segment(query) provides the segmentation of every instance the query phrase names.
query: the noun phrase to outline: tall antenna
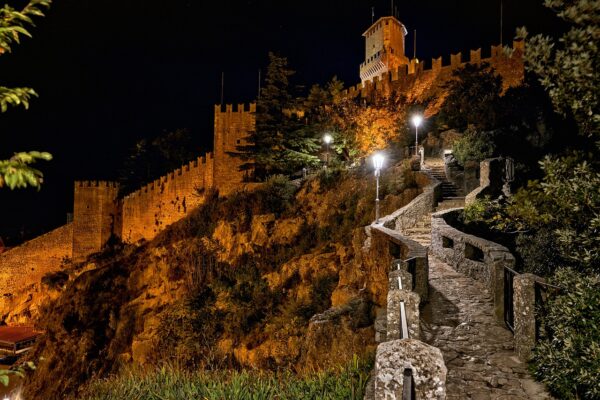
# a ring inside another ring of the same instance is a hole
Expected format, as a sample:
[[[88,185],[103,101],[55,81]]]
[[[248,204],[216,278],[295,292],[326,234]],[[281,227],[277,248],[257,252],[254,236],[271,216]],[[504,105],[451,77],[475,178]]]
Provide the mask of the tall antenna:
[[[374,22],[375,11],[375,7],[371,7],[372,15],[371,14],[372,18],[372,25]]]
[[[258,92],[257,99],[260,99],[261,91],[261,69],[259,69],[258,72]]]
[[[399,15],[397,6],[393,7],[395,8],[394,12],[395,10],[394,16],[397,18],[399,18]]]
[[[222,72],[221,81],[221,102],[220,100],[221,106],[222,106],[224,102],[224,72]]]
[[[502,47],[503,43],[503,0],[500,0],[500,44]]]
[[[415,28],[414,33],[414,37],[413,52],[414,50],[413,58],[416,59],[416,55],[417,39],[417,31]]]
[[[391,8],[390,12],[393,17],[394,14],[394,0],[391,0]]]

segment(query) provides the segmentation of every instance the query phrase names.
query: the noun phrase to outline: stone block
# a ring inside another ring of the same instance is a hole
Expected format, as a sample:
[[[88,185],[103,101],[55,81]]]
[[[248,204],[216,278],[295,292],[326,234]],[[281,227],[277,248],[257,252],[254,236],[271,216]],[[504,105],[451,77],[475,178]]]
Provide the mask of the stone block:
[[[405,270],[401,268],[400,270],[394,270],[389,272],[389,290],[402,290],[413,291],[413,279],[412,274]],[[402,288],[399,287],[398,278],[401,278],[402,284]]]
[[[446,399],[446,381],[447,369],[444,363],[441,351],[418,340],[412,339],[390,341],[380,344],[377,349],[375,371],[375,400],[389,400],[402,399],[402,395],[404,383],[404,374],[406,369],[411,370],[414,390],[417,399]]]
[[[393,340],[402,338],[402,332],[401,305],[404,304],[404,309],[406,313],[406,322],[410,338],[420,339],[420,318],[419,309],[420,299],[419,295],[411,291],[405,290],[389,290],[387,298],[387,340]]]
[[[514,334],[515,346],[515,350],[521,359],[526,362],[531,358],[531,352],[535,344],[536,325],[535,320],[535,281],[543,282],[543,279],[535,275],[529,273],[516,275],[513,279]]]

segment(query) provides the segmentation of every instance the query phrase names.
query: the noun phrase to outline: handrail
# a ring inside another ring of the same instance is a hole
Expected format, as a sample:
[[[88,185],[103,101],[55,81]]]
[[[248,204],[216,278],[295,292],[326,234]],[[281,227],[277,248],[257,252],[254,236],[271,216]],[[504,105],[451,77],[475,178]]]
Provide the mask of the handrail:
[[[405,368],[403,375],[403,387],[402,400],[416,400],[415,392],[413,383],[413,376],[411,368]]]

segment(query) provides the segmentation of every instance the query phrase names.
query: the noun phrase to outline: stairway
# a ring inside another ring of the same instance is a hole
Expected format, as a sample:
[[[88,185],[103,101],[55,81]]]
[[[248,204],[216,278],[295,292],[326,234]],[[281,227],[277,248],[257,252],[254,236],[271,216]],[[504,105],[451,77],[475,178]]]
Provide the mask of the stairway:
[[[431,244],[431,214],[426,215],[422,216],[420,221],[418,221],[416,225],[410,228],[404,230],[403,234],[413,240],[426,247]]]
[[[439,202],[435,210],[436,212],[439,211],[459,207],[464,207],[464,196],[461,189],[448,179],[445,172],[445,165],[436,160],[434,161],[426,161],[426,170],[434,177],[441,182],[442,188],[442,201]]]

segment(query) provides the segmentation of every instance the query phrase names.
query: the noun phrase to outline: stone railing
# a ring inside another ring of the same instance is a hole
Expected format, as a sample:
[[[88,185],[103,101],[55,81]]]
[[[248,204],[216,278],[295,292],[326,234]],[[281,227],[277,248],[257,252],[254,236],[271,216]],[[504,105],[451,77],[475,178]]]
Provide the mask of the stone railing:
[[[378,337],[380,343],[377,348],[374,381],[374,399],[403,399],[405,394],[413,392],[416,399],[445,399],[445,385],[447,370],[440,350],[421,341],[420,320],[420,304],[428,297],[428,270],[427,249],[419,244],[386,227],[373,224],[371,228],[371,239],[376,248],[384,250],[378,259],[389,264],[387,304],[385,319],[385,333]]]
[[[371,254],[376,258],[378,263],[385,263],[388,267],[388,290],[383,332],[379,332],[377,337],[379,344],[377,349],[373,387],[373,399],[403,399],[405,393],[412,391],[417,399],[445,399],[445,385],[447,370],[440,350],[421,341],[420,320],[420,304],[428,298],[428,268],[427,249],[416,242],[381,224],[370,225],[371,249],[376,250]],[[422,203],[416,198],[407,207],[417,201],[420,209]]]
[[[515,258],[505,246],[463,232],[451,226],[447,221],[452,221],[464,209],[460,208],[441,211],[432,215],[432,241],[430,249],[431,253],[458,271],[485,284],[493,295],[495,314],[498,321],[508,326],[514,333],[515,350],[522,360],[528,361],[536,341],[536,317],[535,313],[536,297],[536,284],[543,283],[543,278],[532,274],[521,274],[515,271]]]
[[[441,198],[441,182],[436,179],[428,173],[422,171],[414,173],[419,187],[423,188],[421,194],[414,199],[407,205],[380,219],[381,224],[387,228],[400,232],[404,232],[408,229],[415,227],[423,218],[435,210],[437,203]]]
[[[503,182],[502,179],[504,165],[501,158],[494,158],[492,159],[486,159],[480,163],[480,169],[479,186],[465,196],[465,204],[472,204],[475,200],[489,196],[494,199],[501,194]]]

